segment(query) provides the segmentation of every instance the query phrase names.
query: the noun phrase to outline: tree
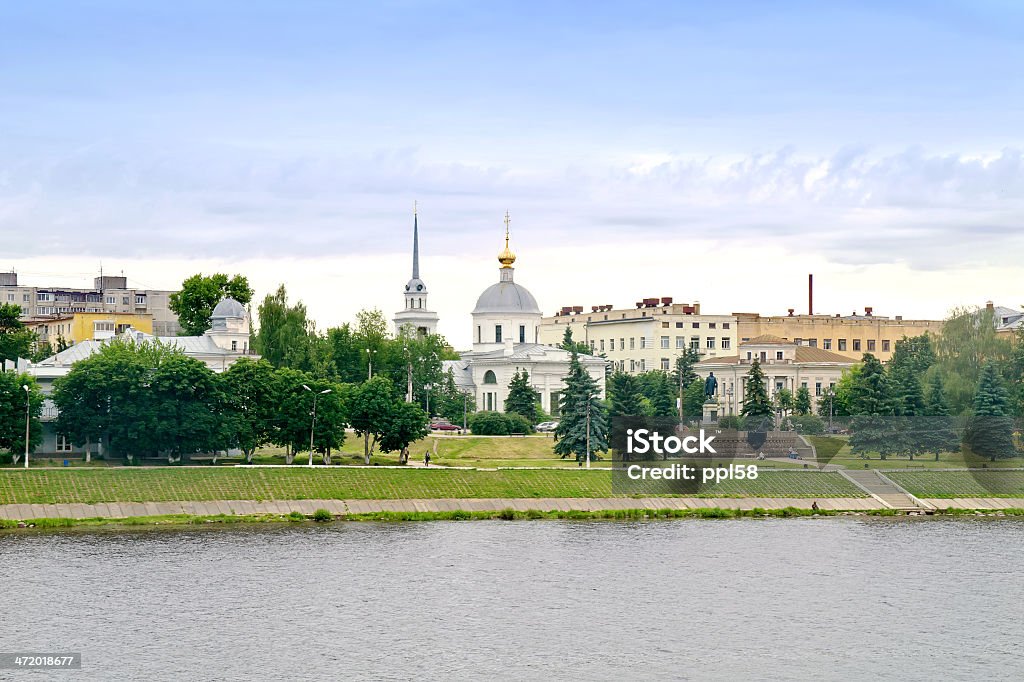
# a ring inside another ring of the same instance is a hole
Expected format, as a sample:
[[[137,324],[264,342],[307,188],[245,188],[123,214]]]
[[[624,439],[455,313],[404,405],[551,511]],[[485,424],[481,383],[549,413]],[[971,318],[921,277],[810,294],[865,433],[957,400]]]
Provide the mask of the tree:
[[[454,371],[450,368],[443,373],[443,378],[433,391],[431,403],[434,413],[446,419],[453,424],[463,424],[464,417],[469,418],[476,410],[475,400],[468,394],[459,389],[455,382]]]
[[[694,368],[699,361],[699,354],[694,348],[687,348],[683,353],[676,358],[672,380],[675,386],[680,387],[684,390],[699,378]]]
[[[809,415],[812,411],[812,406],[810,393],[808,387],[801,385],[798,389],[795,395],[793,412],[797,415]]]
[[[863,356],[861,370],[851,389],[850,407],[854,417],[851,423],[852,433],[850,440],[851,449],[855,454],[864,455],[872,451],[878,452],[883,460],[890,453],[896,451],[894,424],[891,418],[893,414],[890,386],[883,367],[878,359],[869,353]]]
[[[852,389],[859,377],[861,370],[861,365],[855,365],[843,371],[832,392],[833,394],[831,402],[826,395],[818,400],[818,415],[824,418],[829,418],[831,409],[832,416],[848,416],[852,415],[851,406]]]
[[[643,414],[642,395],[636,377],[622,371],[613,373],[608,380],[607,387],[609,402],[609,413],[610,417],[638,416]]]
[[[426,437],[430,432],[430,421],[427,413],[414,403],[394,401],[386,417],[386,425],[382,432],[379,445],[382,452],[399,452],[399,463],[404,464],[408,462],[409,456],[409,446],[414,442]]]
[[[253,291],[244,275],[235,275],[229,278],[226,274],[221,273],[205,276],[199,273],[184,280],[180,291],[170,295],[169,307],[178,316],[182,335],[187,336],[200,336],[211,327],[211,313],[216,305],[225,298],[232,298],[245,306],[252,300]]]
[[[995,333],[995,311],[988,308],[959,308],[943,324],[942,331],[936,341],[936,352],[944,381],[944,388],[953,414],[966,414],[971,410],[982,367],[986,362],[991,361],[997,365],[997,369],[1002,369],[1010,354],[1011,346],[1009,340]]]
[[[973,414],[969,420],[965,438],[965,442],[974,454],[989,458],[992,462],[999,458],[1009,458],[1015,455],[1013,440],[1013,421],[1009,411],[1009,398],[994,362],[988,360],[982,368],[978,386],[973,403]]]
[[[289,367],[323,377],[327,375],[327,367],[332,361],[330,345],[325,341],[320,341],[312,322],[307,319],[306,307],[301,301],[293,305],[289,305],[285,287],[281,284],[274,294],[268,294],[258,308],[259,328],[254,340],[254,347],[274,368]]]
[[[675,417],[677,413],[677,391],[666,372],[656,370],[648,373],[650,380],[650,392],[647,396],[650,402],[653,417]]]
[[[703,384],[698,381],[691,383],[685,390],[683,396],[683,414],[693,419],[699,419],[703,417],[703,408],[706,398]]]
[[[578,462],[582,461],[591,453],[607,451],[608,447],[607,421],[599,394],[597,383],[581,364],[577,352],[571,352],[569,372],[563,380],[565,388],[562,394],[561,418],[555,432],[556,441],[554,450],[562,459],[574,454]]]
[[[225,401],[228,433],[227,437],[232,447],[237,447],[243,451],[247,462],[251,463],[256,449],[272,441],[276,421],[278,401],[277,384],[273,367],[264,360],[254,360],[250,358],[240,358],[221,376]]]
[[[772,423],[774,412],[772,405],[768,397],[764,375],[758,360],[754,359],[746,376],[741,414],[744,419],[748,433],[747,438],[748,444],[756,450],[760,449],[767,438],[767,431]]]
[[[518,414],[524,417],[531,426],[537,423],[537,406],[540,399],[540,393],[530,385],[528,371],[524,370],[516,372],[509,384],[509,393],[504,404],[506,412]]]
[[[926,333],[913,337],[905,337],[896,341],[893,356],[887,364],[887,369],[892,372],[898,372],[907,371],[919,377],[923,376],[936,361],[936,356],[932,341],[932,335]]]
[[[281,368],[275,372],[275,392],[278,403],[272,442],[286,448],[286,463],[291,464],[297,453],[309,449],[311,433],[313,429],[313,449],[323,454],[325,463],[330,464],[332,450],[340,448],[345,439],[345,429],[348,425],[347,410],[351,386],[314,378],[311,374],[290,368]],[[316,400],[316,420],[314,429],[313,412],[314,396]]]
[[[589,345],[584,342],[577,342],[573,340],[573,335],[571,327],[567,326],[564,333],[562,342],[558,347],[571,353],[574,352],[581,355],[592,355],[593,353]]]
[[[379,440],[383,437],[390,423],[390,414],[396,401],[393,384],[387,377],[375,376],[353,390],[350,395],[348,407],[349,421],[356,434],[364,439],[364,463],[369,466],[371,453]]]
[[[911,364],[891,364],[887,367],[888,381],[892,391],[892,407],[894,416],[892,444],[888,449],[898,454],[908,455],[912,461],[916,454],[928,452],[925,441],[926,434],[920,419],[926,413],[925,398],[917,368]]]
[[[29,449],[32,450],[42,442],[42,432],[40,420],[43,398],[41,391],[33,378],[26,374],[17,374],[13,372],[0,371],[0,449],[6,450],[12,454],[13,461],[16,465],[25,451],[26,415],[29,419]],[[29,387],[28,393],[24,389],[25,385]]]
[[[217,376],[202,362],[179,353],[171,353],[151,370],[148,386],[143,385],[143,402],[150,403],[150,413],[147,422],[151,427],[146,435],[144,451],[150,454],[166,454],[170,462],[180,461],[183,455],[227,449],[228,443],[223,425],[225,400]]]
[[[17,304],[2,303],[0,307],[0,372],[5,367],[7,361],[15,361],[19,358],[29,358],[32,354],[32,348],[36,341],[36,334],[25,327],[20,320],[21,309]]]
[[[931,379],[925,402],[925,416],[922,421],[923,435],[921,439],[923,452],[933,452],[937,462],[941,452],[949,452],[960,451],[960,439],[953,427],[953,421],[949,414],[949,409],[946,400],[941,375],[935,372]]]
[[[794,409],[795,401],[793,393],[788,389],[783,388],[783,389],[777,391],[774,397],[775,408],[784,416],[785,416]]]

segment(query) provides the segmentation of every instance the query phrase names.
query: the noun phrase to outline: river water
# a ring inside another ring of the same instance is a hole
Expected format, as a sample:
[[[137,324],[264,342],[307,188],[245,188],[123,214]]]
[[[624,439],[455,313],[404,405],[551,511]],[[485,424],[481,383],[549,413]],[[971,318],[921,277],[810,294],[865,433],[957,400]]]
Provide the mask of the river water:
[[[16,673],[22,679],[125,680],[540,679],[852,680],[877,678],[991,680],[1024,678],[1024,521],[1004,519],[883,519],[845,517],[820,519],[611,522],[592,521],[356,523],[293,526],[14,533],[0,536],[0,651],[81,652],[80,671]]]

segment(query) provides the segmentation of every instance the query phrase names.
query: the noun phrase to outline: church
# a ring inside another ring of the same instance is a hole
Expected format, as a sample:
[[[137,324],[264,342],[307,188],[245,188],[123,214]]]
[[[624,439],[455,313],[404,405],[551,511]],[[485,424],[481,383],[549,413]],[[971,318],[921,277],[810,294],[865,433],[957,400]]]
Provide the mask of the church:
[[[528,289],[514,281],[515,254],[510,250],[509,215],[505,215],[505,248],[498,256],[498,280],[481,293],[472,312],[472,350],[460,352],[460,359],[444,362],[444,370],[453,372],[456,384],[462,391],[473,397],[478,410],[503,411],[511,380],[518,371],[527,371],[532,386],[540,393],[542,409],[555,417],[559,412],[559,398],[569,371],[570,353],[554,346],[538,343],[542,314],[537,302]],[[409,323],[421,333],[436,333],[438,317],[427,305],[426,287],[419,275],[419,258],[418,219],[414,216],[413,275],[405,290],[405,308],[394,315],[397,329]],[[584,368],[596,381],[602,398],[604,397],[606,360],[595,356],[581,355],[579,359]]]

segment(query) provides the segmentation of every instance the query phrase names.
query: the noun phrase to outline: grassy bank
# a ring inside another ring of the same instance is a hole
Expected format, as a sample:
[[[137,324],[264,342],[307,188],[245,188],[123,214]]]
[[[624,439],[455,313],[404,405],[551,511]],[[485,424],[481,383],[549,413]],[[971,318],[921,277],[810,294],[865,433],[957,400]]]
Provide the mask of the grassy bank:
[[[910,471],[888,472],[885,475],[917,497],[950,499],[955,498],[978,498],[983,497],[1024,498],[1024,471],[944,471],[933,470],[929,471]]]
[[[164,502],[173,501],[339,499],[380,499],[594,497],[613,497],[610,472],[597,470],[496,470],[344,468],[246,468],[208,467],[196,468],[157,467],[151,468],[92,468],[0,470],[0,504],[33,503]],[[862,492],[838,474],[812,471],[765,471],[755,480],[730,481],[701,488],[702,497],[864,497]]]

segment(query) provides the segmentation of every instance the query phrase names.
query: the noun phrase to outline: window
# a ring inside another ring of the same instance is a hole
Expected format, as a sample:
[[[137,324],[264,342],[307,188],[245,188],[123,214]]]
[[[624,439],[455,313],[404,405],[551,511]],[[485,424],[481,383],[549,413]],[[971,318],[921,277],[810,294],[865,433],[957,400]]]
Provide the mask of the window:
[[[776,360],[783,360],[784,358],[784,352],[782,351],[776,351]]]
[[[747,359],[749,362],[752,358],[752,353],[749,351],[747,351]]]
[[[845,339],[839,339],[838,342],[838,350],[842,352],[846,351],[847,349],[847,340]]]
[[[721,348],[724,350],[729,350],[731,347],[731,341],[729,337],[721,337]]]
[[[116,297],[112,296],[107,296],[105,299],[106,304],[113,305],[117,304],[116,303]]]
[[[882,341],[882,351],[885,352],[889,352],[890,350],[890,340],[885,339],[883,340]]]
[[[48,302],[53,300],[51,293],[42,292],[37,293],[37,302]]]
[[[730,327],[730,323],[726,322],[727,323],[723,323],[722,328],[725,329],[729,329]]]
[[[7,300],[10,301],[14,301],[15,299],[15,295],[12,293],[8,293],[7,296]]]
[[[660,340],[661,348],[666,349],[670,348],[670,336],[661,336]]]
[[[519,343],[525,343],[526,341],[525,335],[526,329],[525,325],[519,325]]]
[[[634,360],[630,360],[630,372],[635,372],[636,368],[636,361]]]
[[[678,349],[685,349],[685,338],[682,336],[675,336],[675,347]]]
[[[482,338],[481,334],[482,334],[481,326],[479,324],[477,327],[477,342],[480,343],[482,342]]]
[[[630,350],[634,350],[635,348],[635,337],[630,337]]]
[[[600,351],[603,352],[605,351],[605,343],[604,339],[601,339],[600,342]]]
[[[669,358],[661,358],[661,370],[666,371],[670,370],[670,362]]]
[[[126,305],[126,307],[129,303],[129,297],[125,296],[123,297],[122,298],[122,305]]]
[[[876,342],[874,339],[871,339],[867,340],[867,350],[870,351],[875,351],[876,349]]]
[[[647,346],[647,342],[646,344],[647,338],[645,337],[641,337],[640,340],[640,348],[644,350]]]
[[[775,391],[778,392],[782,390],[784,386],[783,382],[779,381],[777,381],[775,385]]]
[[[690,340],[690,348],[695,351],[700,351],[700,338],[696,336],[692,336]]]
[[[596,350],[595,341],[593,340],[592,339],[589,343],[590,348],[592,353]]]
[[[146,303],[146,299],[145,295],[136,295],[135,298],[135,303],[137,306],[140,305],[145,305]]]
[[[502,334],[502,325],[498,324],[500,325],[495,325],[495,343],[503,343]]]
[[[823,339],[823,349],[827,350],[831,350],[832,346],[832,340],[830,339]]]
[[[497,384],[495,373],[491,370],[487,370],[484,375],[483,382],[485,384]]]
[[[697,329],[701,328],[700,327],[700,323],[698,322],[693,322],[692,324],[692,328]]]
[[[707,324],[709,329],[714,329],[717,327],[717,323],[713,322],[711,322]]]
[[[625,350],[626,348],[625,342],[625,338],[620,338],[619,341],[619,346],[620,350]]]
[[[715,337],[706,337],[706,349],[712,350],[716,348],[716,341]]]
[[[795,345],[797,345],[798,346],[803,345],[803,339],[801,338],[795,338],[794,341]]]
[[[760,362],[764,363],[767,359],[767,355],[766,351],[761,351],[759,354],[760,358]]]
[[[231,343],[231,348],[232,352],[237,351],[237,340],[232,340]]]
[[[56,435],[56,452],[60,453],[64,453],[71,452],[72,448],[72,445],[70,441],[68,441],[66,437],[62,435]]]
[[[642,372],[646,371],[645,360],[646,359],[641,359],[640,362],[640,371]]]
[[[613,338],[609,340],[609,350],[614,352],[615,348],[615,339]]]
[[[30,301],[30,295],[26,293],[27,294],[23,294],[23,302],[27,302]]]
[[[675,328],[683,328],[684,324],[681,322],[676,322],[675,324]]]
[[[808,339],[806,344],[810,347],[815,348],[817,347],[817,339]]]
[[[669,322],[665,321],[664,320],[661,324],[661,327],[664,328],[669,328]]]
[[[113,322],[109,321],[96,321],[93,323],[94,331],[114,331],[114,326]]]
[[[822,394],[822,383],[820,382],[816,382],[815,385],[815,396],[819,398]]]
[[[808,382],[806,381],[802,381],[801,384],[801,388],[805,388],[804,389],[808,388]]]
[[[853,351],[860,351],[861,349],[861,341],[860,339],[856,339],[854,340],[853,341]]]

